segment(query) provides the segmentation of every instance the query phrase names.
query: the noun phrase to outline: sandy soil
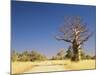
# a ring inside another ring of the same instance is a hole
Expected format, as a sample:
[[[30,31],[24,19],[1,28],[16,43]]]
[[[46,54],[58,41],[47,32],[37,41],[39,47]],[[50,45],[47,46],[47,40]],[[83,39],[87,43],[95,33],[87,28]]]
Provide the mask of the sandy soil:
[[[85,60],[78,62],[72,62],[68,60],[50,60],[46,61],[42,61],[30,62],[13,62],[12,65],[12,74],[19,73],[31,73],[40,72],[44,72],[59,71],[74,70],[78,70],[91,69],[95,69],[95,60]]]

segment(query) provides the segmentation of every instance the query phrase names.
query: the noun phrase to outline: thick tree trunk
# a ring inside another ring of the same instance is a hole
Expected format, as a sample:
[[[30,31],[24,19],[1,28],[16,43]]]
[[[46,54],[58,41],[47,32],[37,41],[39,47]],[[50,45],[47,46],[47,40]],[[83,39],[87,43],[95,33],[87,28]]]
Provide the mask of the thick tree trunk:
[[[80,51],[81,47],[80,49],[81,45],[78,45],[76,40],[75,42],[74,40],[73,45],[72,47],[73,51],[72,61],[77,61],[81,60],[81,54],[80,52],[81,50]]]
[[[79,61],[80,60],[79,53],[78,49],[75,49],[74,47],[73,52],[72,61]]]

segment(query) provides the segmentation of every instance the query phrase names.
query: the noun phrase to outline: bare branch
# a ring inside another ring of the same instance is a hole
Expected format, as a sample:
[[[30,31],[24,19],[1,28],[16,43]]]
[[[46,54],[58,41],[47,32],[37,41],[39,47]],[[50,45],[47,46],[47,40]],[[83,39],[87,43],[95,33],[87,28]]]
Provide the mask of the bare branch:
[[[91,34],[87,35],[88,36],[84,38],[80,43],[81,44],[82,44],[90,38],[93,34],[92,32]]]
[[[89,30],[86,25],[88,24],[84,23],[82,19],[78,16],[74,16],[68,17],[70,16],[67,17],[64,19],[65,21],[63,25],[60,29],[59,32],[60,30],[60,35],[59,35],[55,38],[58,40],[62,40],[66,42],[70,42],[71,43],[75,40],[77,44],[80,44],[78,45],[82,44],[90,38],[92,36],[89,34]]]
[[[71,42],[73,41],[66,39],[56,36],[57,41],[58,40],[62,40],[68,42],[72,43]]]

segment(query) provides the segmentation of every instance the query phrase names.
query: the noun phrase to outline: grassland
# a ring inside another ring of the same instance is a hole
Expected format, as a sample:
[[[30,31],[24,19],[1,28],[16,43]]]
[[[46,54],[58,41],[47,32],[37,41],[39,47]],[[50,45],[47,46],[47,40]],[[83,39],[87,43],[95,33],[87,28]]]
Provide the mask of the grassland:
[[[95,60],[84,60],[77,62],[72,62],[69,60],[45,60],[47,61],[42,61],[28,62],[12,62],[12,74],[21,73],[28,73],[43,72],[47,72],[56,71],[60,71],[75,70],[80,70],[91,69],[95,69],[95,65],[96,67],[95,63],[96,65]]]

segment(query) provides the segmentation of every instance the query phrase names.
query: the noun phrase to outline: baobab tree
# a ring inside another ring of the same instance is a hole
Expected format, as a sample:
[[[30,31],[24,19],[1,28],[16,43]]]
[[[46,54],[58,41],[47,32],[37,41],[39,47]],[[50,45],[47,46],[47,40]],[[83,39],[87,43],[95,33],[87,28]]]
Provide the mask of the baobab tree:
[[[89,31],[86,25],[86,23],[84,23],[82,19],[80,18],[82,17],[76,16],[68,16],[70,17],[66,17],[64,23],[64,25],[60,28],[59,32],[60,30],[60,34],[56,36],[57,41],[58,40],[62,40],[71,44],[72,50],[73,54],[72,52],[73,55],[71,59],[74,61],[79,61],[81,58],[80,49],[82,49],[82,46],[84,43],[86,41],[91,37],[92,33],[90,32]]]

